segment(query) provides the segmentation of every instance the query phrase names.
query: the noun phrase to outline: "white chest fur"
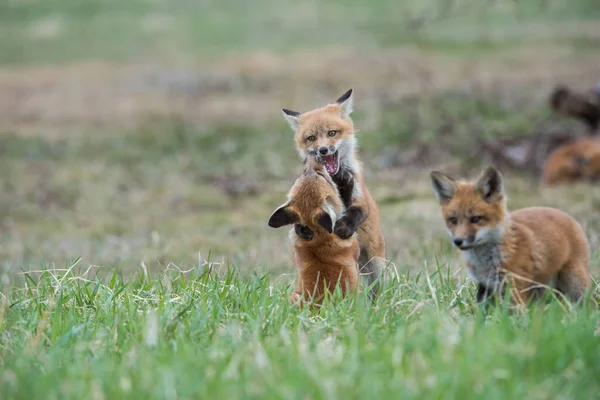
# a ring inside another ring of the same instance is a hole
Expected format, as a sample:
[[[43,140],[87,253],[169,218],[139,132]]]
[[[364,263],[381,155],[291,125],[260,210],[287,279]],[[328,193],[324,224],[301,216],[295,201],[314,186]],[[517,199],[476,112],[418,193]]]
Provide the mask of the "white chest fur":
[[[502,264],[501,250],[499,244],[492,244],[479,246],[464,252],[464,258],[468,267],[467,271],[470,278],[479,283],[491,289],[497,289],[501,282],[502,277],[500,276],[499,269]]]

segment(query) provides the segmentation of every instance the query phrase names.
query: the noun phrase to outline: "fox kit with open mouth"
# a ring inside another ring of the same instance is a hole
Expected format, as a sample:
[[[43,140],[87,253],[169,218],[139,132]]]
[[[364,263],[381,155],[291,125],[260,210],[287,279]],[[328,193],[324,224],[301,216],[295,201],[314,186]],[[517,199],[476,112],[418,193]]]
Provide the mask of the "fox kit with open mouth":
[[[537,292],[540,284],[552,286],[572,301],[577,302],[591,286],[589,267],[590,251],[586,236],[580,225],[569,215],[557,209],[544,207],[531,207],[508,212],[502,174],[494,167],[488,167],[475,182],[457,181],[439,172],[433,171],[430,176],[436,196],[441,206],[447,229],[456,247],[463,251],[469,276],[478,283],[477,299],[480,303],[496,293],[503,294],[506,281],[512,285],[511,297],[512,303],[522,304],[528,301],[532,294]]]
[[[342,194],[349,193],[344,215],[335,223],[334,233],[341,238],[348,238],[358,231],[360,250],[359,266],[361,274],[365,276],[369,285],[373,285],[372,296],[378,292],[379,277],[382,273],[385,261],[385,243],[381,232],[379,210],[364,182],[362,167],[357,157],[355,130],[350,115],[353,109],[353,90],[350,89],[333,103],[304,113],[283,109],[284,116],[294,131],[297,150],[303,160],[312,155],[320,159],[324,163],[326,171],[333,180]],[[346,183],[357,182],[350,188]]]
[[[323,166],[314,155],[306,159],[304,172],[295,182],[288,195],[288,201],[274,211],[269,220],[269,226],[276,228],[288,225],[295,225],[290,232],[296,266],[298,271],[297,288],[290,297],[293,302],[313,300],[314,304],[320,304],[326,292],[332,293],[339,284],[344,295],[356,288],[358,279],[358,269],[357,264],[360,250],[356,233],[344,240],[333,233],[335,224],[344,214],[344,204],[336,185]],[[344,184],[352,186],[352,179]]]

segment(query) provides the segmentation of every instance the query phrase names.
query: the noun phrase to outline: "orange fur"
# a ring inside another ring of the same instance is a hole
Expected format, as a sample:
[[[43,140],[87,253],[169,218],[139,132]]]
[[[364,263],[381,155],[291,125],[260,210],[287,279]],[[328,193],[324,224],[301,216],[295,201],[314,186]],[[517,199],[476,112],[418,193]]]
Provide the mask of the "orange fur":
[[[490,166],[475,182],[457,181],[439,172],[431,172],[432,183],[441,206],[447,229],[454,242],[463,252],[469,274],[478,284],[478,301],[484,301],[484,293],[502,291],[507,280],[512,285],[511,298],[516,303],[524,303],[529,300],[537,284],[552,285],[573,301],[578,301],[591,286],[589,267],[590,249],[584,231],[572,217],[560,210],[546,207],[531,207],[508,212],[502,174]]]
[[[351,89],[343,95],[334,103],[323,106],[307,112],[301,113],[283,109],[284,116],[294,130],[296,147],[302,159],[312,154],[321,157],[321,151],[327,151],[325,158],[335,153],[338,158],[338,172],[329,171],[341,192],[343,189],[338,181],[338,177],[345,174],[350,174],[356,183],[351,198],[351,204],[345,204],[349,209],[363,211],[362,218],[356,218],[352,222],[350,213],[336,225],[336,232],[342,237],[357,230],[360,246],[360,255],[359,264],[361,274],[365,276],[369,285],[373,284],[373,293],[378,292],[378,279],[381,275],[385,264],[386,251],[384,238],[381,232],[379,210],[364,181],[362,164],[358,160],[355,132],[353,122],[350,117],[353,102]]]
[[[356,288],[358,279],[357,264],[360,250],[356,234],[345,240],[332,233],[335,222],[344,212],[344,207],[336,186],[321,164],[313,157],[309,157],[306,163],[304,173],[298,178],[288,194],[288,201],[274,212],[269,221],[269,226],[278,227],[293,224],[298,224],[309,228],[314,236],[309,240],[302,239],[292,228],[290,234],[298,276],[296,290],[289,298],[294,302],[313,300],[313,304],[320,304],[326,292],[332,293],[339,284],[343,296]]]
[[[594,181],[600,179],[600,141],[590,138],[583,138],[561,146],[552,152],[545,161],[542,173],[542,184],[549,186],[580,181]]]

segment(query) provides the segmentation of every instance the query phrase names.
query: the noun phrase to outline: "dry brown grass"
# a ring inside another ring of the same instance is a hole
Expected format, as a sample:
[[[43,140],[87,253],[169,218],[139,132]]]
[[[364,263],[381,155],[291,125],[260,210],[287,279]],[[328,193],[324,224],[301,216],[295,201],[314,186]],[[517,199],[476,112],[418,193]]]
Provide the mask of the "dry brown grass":
[[[242,123],[255,124],[279,118],[279,109],[284,106],[305,110],[330,100],[339,92],[350,86],[355,87],[361,109],[365,114],[364,129],[371,129],[378,124],[378,116],[384,103],[410,95],[433,96],[440,91],[470,88],[485,91],[526,89],[531,100],[543,101],[549,89],[558,81],[580,87],[587,87],[600,75],[600,55],[593,53],[573,53],[568,46],[523,46],[467,59],[436,52],[407,48],[392,50],[364,51],[306,52],[283,55],[268,53],[251,54],[218,61],[190,63],[171,67],[163,65],[89,63],[43,67],[0,68],[0,130],[55,136],[69,135],[83,127],[114,128],[133,125],[146,116],[176,116],[195,123],[206,124],[236,121]]]
[[[25,155],[32,143],[43,143],[41,159],[35,154],[6,162],[12,172],[2,178],[4,213],[0,255],[9,269],[28,268],[41,262],[62,264],[69,257],[83,256],[82,264],[118,265],[131,272],[142,262],[154,269],[172,262],[187,265],[197,262],[198,254],[231,259],[241,265],[289,272],[291,263],[285,231],[267,228],[267,215],[283,200],[295,173],[292,139],[279,115],[282,107],[305,110],[328,101],[350,86],[356,88],[357,123],[363,143],[366,135],[393,135],[380,129],[390,111],[405,99],[435,99],[452,89],[477,96],[482,93],[500,103],[516,99],[545,107],[545,96],[557,81],[584,89],[600,76],[600,54],[572,52],[568,46],[520,46],[479,56],[462,57],[408,47],[394,50],[306,52],[283,55],[261,53],[173,66],[99,63],[78,63],[60,66],[0,68],[0,131],[17,133],[12,139]],[[432,165],[449,162],[455,172],[461,169],[455,160],[435,157],[411,168],[383,167],[372,150],[363,156],[367,170],[368,184],[381,206],[389,258],[397,268],[434,268],[436,255],[441,255],[440,262],[460,266],[457,252],[450,248],[428,183],[427,171]],[[161,135],[175,135],[171,125],[155,124],[167,117],[207,133],[226,123],[251,127],[257,131],[257,140],[269,146],[271,135],[289,135],[289,147],[274,149],[282,155],[259,156],[244,162],[234,159],[218,164],[193,164],[222,150],[223,141],[216,135],[206,147],[181,148],[182,154],[165,154],[163,147],[136,148],[138,141],[127,142],[129,136],[142,140],[147,129],[159,142]],[[542,190],[532,189],[535,178],[515,176],[510,181],[511,206],[554,205],[573,213],[588,229],[593,245],[597,248],[599,190],[588,186]],[[52,143],[75,146],[73,156],[46,154],[44,148]],[[236,197],[222,184],[235,175],[243,188]]]

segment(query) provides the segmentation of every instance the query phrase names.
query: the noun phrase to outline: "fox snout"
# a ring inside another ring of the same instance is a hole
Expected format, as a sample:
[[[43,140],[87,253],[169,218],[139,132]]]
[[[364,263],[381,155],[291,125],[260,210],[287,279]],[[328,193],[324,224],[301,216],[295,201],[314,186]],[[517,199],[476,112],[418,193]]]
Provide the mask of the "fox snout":
[[[332,154],[336,151],[334,146],[328,146],[330,147],[325,146],[321,146],[315,149],[315,153],[316,153],[321,156],[327,156]]]
[[[462,250],[466,250],[472,247],[473,243],[475,240],[475,235],[468,235],[470,236],[460,237],[454,237],[453,240],[453,244],[457,247]]]

